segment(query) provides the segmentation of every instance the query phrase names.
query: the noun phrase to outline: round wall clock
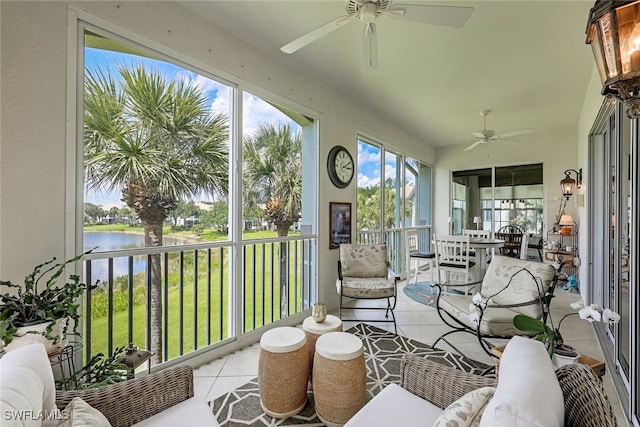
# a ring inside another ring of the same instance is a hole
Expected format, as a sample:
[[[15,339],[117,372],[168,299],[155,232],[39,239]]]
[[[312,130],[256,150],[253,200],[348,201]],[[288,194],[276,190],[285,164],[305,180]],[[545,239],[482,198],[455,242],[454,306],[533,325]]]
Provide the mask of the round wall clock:
[[[350,183],[354,175],[354,167],[355,167],[353,159],[347,149],[342,146],[334,146],[329,153],[327,161],[328,174],[330,179],[335,186],[339,188],[346,188]]]

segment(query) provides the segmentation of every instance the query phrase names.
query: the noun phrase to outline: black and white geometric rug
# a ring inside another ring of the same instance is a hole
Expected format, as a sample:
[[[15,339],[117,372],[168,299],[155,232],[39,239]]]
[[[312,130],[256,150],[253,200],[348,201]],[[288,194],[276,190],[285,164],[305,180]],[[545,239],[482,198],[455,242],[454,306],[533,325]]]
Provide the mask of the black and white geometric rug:
[[[487,366],[446,351],[432,348],[426,344],[394,334],[376,327],[361,323],[347,330],[362,339],[367,370],[367,401],[383,389],[387,384],[400,382],[400,360],[404,354],[414,354],[437,362],[447,366],[451,366],[468,372],[481,373]],[[258,382],[256,378],[246,384],[220,397],[209,403],[220,425],[224,427],[243,426],[324,426],[315,413],[312,390],[308,392],[308,403],[298,415],[282,420],[276,419],[263,413],[260,404]]]

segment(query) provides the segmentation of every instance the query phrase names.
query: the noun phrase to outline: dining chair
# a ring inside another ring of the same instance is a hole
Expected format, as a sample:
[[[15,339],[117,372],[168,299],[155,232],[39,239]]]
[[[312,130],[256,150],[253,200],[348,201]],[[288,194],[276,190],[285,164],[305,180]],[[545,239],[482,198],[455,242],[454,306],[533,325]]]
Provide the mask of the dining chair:
[[[475,262],[471,260],[469,242],[470,244],[470,236],[466,235],[434,235],[434,243],[437,277],[435,283],[442,284],[450,284],[454,283],[461,284],[471,284],[467,289],[469,293],[473,279]]]
[[[338,279],[335,284],[340,297],[339,312],[339,317],[343,319],[343,309],[372,311],[379,310],[385,310],[385,321],[379,318],[363,319],[359,317],[355,320],[369,322],[392,322],[397,335],[397,326],[394,311],[397,300],[397,282],[401,279],[390,266],[387,256],[387,244],[343,244],[339,247],[340,255],[338,262]],[[374,305],[376,306],[346,305],[350,299],[378,300],[382,299],[386,300],[386,306]],[[391,314],[391,320],[387,320]]]
[[[495,234],[495,238],[506,241],[504,245],[500,250],[500,254],[506,256],[516,258],[520,257],[522,238],[525,233],[522,228],[514,224],[510,224],[500,228]]]
[[[414,281],[416,284],[421,267],[428,266],[431,276],[431,283],[434,279],[435,261],[435,252],[426,251],[420,250],[420,241],[419,230],[415,229],[406,229],[406,236],[407,272],[406,284],[410,284],[413,277]]]

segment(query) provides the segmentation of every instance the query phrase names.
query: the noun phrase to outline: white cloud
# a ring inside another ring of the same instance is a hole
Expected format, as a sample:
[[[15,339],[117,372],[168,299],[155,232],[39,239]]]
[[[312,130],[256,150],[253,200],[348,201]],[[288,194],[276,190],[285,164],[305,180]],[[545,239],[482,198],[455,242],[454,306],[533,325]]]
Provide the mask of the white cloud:
[[[377,177],[373,177],[373,178],[365,175],[361,173],[358,173],[357,181],[359,189],[360,188],[365,188],[374,186],[378,186],[380,183],[380,179]]]
[[[292,120],[279,110],[256,96],[249,93],[245,92],[243,98],[243,133],[245,136],[252,135],[258,128],[262,124],[272,123],[279,124],[291,124],[293,132],[299,127]]]

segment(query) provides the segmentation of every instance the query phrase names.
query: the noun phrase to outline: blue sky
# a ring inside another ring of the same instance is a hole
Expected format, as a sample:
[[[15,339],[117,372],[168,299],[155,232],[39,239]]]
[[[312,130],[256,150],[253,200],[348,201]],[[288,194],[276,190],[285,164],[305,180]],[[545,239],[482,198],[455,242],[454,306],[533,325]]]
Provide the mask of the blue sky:
[[[117,75],[117,69],[119,65],[131,66],[143,64],[146,68],[160,72],[166,76],[167,81],[176,78],[181,79],[197,86],[210,100],[210,106],[212,114],[224,113],[231,118],[231,110],[232,88],[226,85],[170,63],[123,53],[91,48],[85,48],[85,64],[87,68],[99,69],[104,72],[109,71]],[[243,127],[245,135],[252,133],[262,123],[289,123],[295,132],[299,127],[281,112],[255,95],[245,92],[243,96]],[[125,206],[120,200],[121,196],[119,192],[105,194],[85,189],[85,202],[100,205],[107,209],[113,206]]]

